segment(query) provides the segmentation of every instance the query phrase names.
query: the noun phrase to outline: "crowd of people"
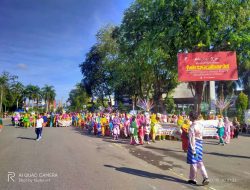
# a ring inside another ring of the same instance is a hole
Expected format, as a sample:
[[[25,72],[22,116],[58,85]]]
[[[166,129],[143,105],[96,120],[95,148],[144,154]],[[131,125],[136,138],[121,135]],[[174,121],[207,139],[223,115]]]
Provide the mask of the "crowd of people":
[[[130,138],[130,144],[141,144],[155,142],[156,138],[160,140],[166,139],[166,134],[161,133],[161,127],[160,123],[170,123],[176,125],[180,129],[182,144],[182,149],[187,152],[189,143],[188,138],[189,128],[192,122],[190,120],[189,116],[185,115],[174,115],[152,114],[144,112],[134,115],[126,113],[98,113],[83,112],[79,113],[65,113],[61,114],[47,113],[42,114],[30,113],[23,113],[25,114],[15,113],[12,117],[12,122],[14,126],[20,126],[25,128],[32,127],[36,127],[40,115],[43,120],[43,127],[63,127],[62,121],[68,121],[69,125],[81,128],[86,130],[88,134],[92,134],[99,137],[104,136],[112,136],[114,140],[118,140],[120,138]],[[240,124],[235,117],[231,123],[227,117],[223,118],[222,116],[211,116],[207,119],[214,120],[218,120],[218,138],[221,145],[228,144],[232,138],[238,138]],[[198,120],[203,120],[203,118],[200,114]]]

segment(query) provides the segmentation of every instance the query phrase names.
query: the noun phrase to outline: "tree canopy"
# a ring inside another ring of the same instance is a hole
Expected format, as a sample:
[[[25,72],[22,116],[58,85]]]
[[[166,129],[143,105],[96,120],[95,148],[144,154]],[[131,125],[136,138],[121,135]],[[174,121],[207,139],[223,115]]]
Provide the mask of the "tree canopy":
[[[138,98],[153,99],[159,107],[157,111],[165,111],[162,95],[165,93],[168,95],[178,85],[177,76],[177,52],[201,52],[224,51],[236,51],[239,74],[246,88],[249,81],[246,76],[249,72],[250,66],[249,58],[250,54],[250,9],[249,1],[245,0],[158,0],[151,1],[145,0],[136,0],[125,12],[121,25],[116,27],[109,25],[100,29],[97,35],[97,43],[93,45],[80,67],[83,75],[83,83],[88,93],[102,99],[106,96],[113,94],[118,98],[127,95],[134,98],[135,103]],[[194,89],[196,102],[199,106],[201,102],[204,89],[204,82],[193,82],[188,85]],[[231,88],[234,86],[229,83],[223,85]]]

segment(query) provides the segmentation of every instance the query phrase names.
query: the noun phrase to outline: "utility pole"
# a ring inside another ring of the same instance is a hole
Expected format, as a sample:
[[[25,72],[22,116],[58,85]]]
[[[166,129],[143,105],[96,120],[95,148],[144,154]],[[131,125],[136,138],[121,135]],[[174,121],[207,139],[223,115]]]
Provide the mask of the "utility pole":
[[[215,81],[209,81],[209,89],[210,97],[209,95],[210,101],[210,111],[212,111],[216,112],[216,105],[215,107],[216,100],[215,85]]]

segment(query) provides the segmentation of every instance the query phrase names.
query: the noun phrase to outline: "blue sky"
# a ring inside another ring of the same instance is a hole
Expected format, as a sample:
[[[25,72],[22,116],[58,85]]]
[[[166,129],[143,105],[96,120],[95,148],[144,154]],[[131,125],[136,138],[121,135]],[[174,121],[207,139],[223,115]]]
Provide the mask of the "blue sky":
[[[55,86],[57,95],[56,99],[65,101],[68,97],[69,91],[74,88],[76,83],[81,81],[82,77],[79,66],[85,59],[85,55],[89,50],[92,45],[96,42],[95,37],[96,32],[103,26],[107,24],[111,24],[120,25],[124,12],[134,0],[0,0],[0,73],[7,71],[14,75],[18,76],[20,81],[25,85],[32,84],[42,87],[46,84]]]

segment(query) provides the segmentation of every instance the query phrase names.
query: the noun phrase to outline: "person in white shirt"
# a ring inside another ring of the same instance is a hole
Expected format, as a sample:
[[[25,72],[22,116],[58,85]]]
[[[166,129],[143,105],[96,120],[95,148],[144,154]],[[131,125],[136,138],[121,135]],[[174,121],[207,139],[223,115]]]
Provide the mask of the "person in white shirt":
[[[43,122],[44,122],[42,117],[39,113],[38,118],[36,122],[36,126],[35,131],[37,136],[36,140],[39,141],[41,138],[42,132]]]
[[[203,127],[201,123],[199,123],[198,118],[199,116],[197,112],[190,112],[190,113],[189,117],[192,122],[191,126],[190,126],[188,135],[189,137],[189,143],[187,155],[187,163],[190,164],[190,173],[188,183],[192,184],[196,184],[197,170],[198,169],[200,170],[203,177],[203,181],[202,184],[206,186],[209,182],[207,173],[205,167],[203,163],[203,145],[202,147],[203,141]]]

